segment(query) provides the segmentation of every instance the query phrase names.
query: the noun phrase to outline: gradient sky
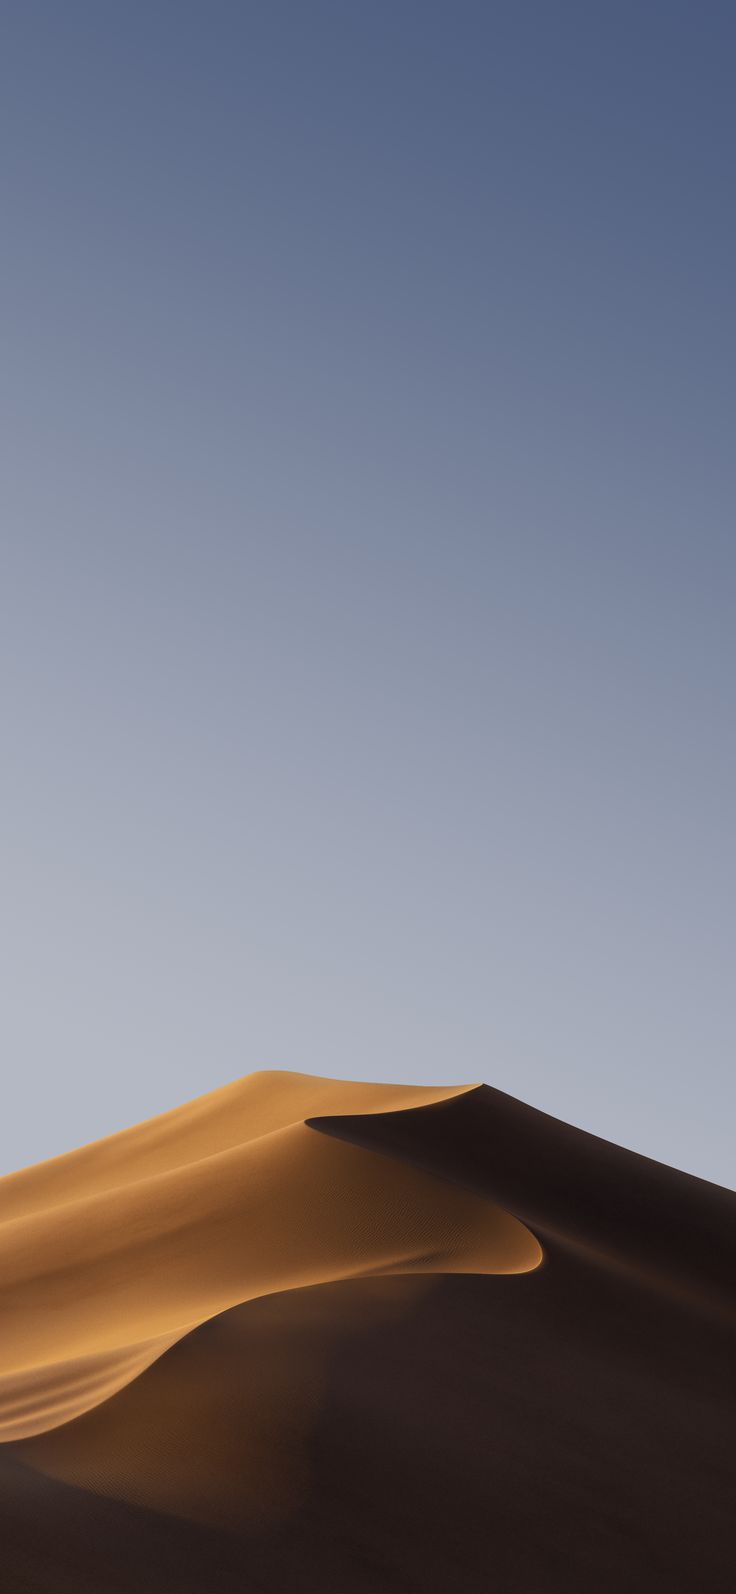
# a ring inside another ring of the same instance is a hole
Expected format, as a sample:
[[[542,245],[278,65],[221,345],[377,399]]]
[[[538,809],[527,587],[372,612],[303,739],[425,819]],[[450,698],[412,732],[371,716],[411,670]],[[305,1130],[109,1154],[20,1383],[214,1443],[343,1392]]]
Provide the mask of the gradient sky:
[[[126,1125],[261,1066],[414,1082],[485,1080],[575,1124],[724,1184],[734,1181],[735,736],[734,350],[736,9],[728,3],[426,0],[197,0],[2,0],[0,16],[2,530],[0,564],[2,1067],[1,1169],[8,1170]]]

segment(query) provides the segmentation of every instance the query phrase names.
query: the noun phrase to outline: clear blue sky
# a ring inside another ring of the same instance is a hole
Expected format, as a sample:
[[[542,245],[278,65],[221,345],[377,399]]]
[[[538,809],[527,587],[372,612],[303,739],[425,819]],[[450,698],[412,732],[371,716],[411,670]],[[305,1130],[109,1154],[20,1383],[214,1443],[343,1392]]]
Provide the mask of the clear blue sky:
[[[261,1066],[407,1081],[488,1081],[563,1118],[725,1184],[734,1181],[735,737],[734,348],[736,12],[731,4],[432,0],[239,0],[5,0],[0,9],[2,287],[0,641],[2,971],[0,1168],[10,1169],[124,1125]]]

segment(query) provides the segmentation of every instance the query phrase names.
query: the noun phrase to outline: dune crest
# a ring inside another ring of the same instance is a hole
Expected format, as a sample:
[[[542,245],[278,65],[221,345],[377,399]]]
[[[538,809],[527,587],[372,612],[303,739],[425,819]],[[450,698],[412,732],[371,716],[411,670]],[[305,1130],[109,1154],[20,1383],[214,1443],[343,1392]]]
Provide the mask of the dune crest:
[[[372,1146],[359,1146],[335,1133],[336,1119],[407,1112],[412,1119],[475,1088],[416,1088],[343,1082],[290,1073],[257,1073],[139,1126],[0,1180],[0,1301],[4,1320],[0,1363],[0,1441],[14,1441],[49,1431],[91,1410],[137,1377],[177,1341],[208,1320],[250,1300],[299,1288],[382,1275],[437,1273],[515,1274],[535,1270],[542,1258],[541,1246],[525,1224],[482,1194],[460,1187],[439,1163],[422,1169],[408,1153],[383,1150],[374,1133]]]
[[[733,1585],[733,1386],[736,1195],[598,1139],[485,1086],[421,1090],[274,1074],[257,1074],[123,1133],[0,1180],[0,1422],[0,1527],[5,1585],[15,1594],[223,1594],[344,1591],[348,1594],[484,1594],[490,1583],[514,1594],[720,1594]]]

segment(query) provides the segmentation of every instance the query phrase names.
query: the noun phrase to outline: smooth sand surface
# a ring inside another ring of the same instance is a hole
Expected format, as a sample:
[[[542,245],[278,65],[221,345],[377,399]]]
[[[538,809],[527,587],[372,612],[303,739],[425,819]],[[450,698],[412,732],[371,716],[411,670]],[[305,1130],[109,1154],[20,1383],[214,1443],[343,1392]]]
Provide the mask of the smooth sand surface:
[[[426,1091],[272,1073],[253,1076],[130,1131],[0,1181],[0,1524],[6,1592],[226,1594],[256,1590],[423,1594],[566,1594],[570,1591],[712,1594],[732,1587],[735,1196],[584,1134],[485,1087]]]
[[[306,1127],[305,1113],[365,1115],[422,1106],[452,1093],[349,1084],[285,1073],[257,1074],[137,1128],[10,1177],[0,1183],[0,1278],[2,1282],[3,1337],[0,1353],[0,1441],[25,1438],[70,1420],[105,1400],[201,1323],[241,1303],[275,1292],[377,1273],[524,1272],[541,1261],[540,1245],[519,1221],[481,1198],[377,1150],[357,1148]]]

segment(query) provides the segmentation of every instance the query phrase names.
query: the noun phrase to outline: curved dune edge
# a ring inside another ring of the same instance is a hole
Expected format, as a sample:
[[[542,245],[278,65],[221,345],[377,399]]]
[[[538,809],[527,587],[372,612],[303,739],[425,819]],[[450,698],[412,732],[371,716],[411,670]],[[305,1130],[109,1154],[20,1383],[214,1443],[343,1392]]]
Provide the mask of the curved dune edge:
[[[425,1171],[404,1155],[358,1147],[305,1122],[409,1111],[416,1120],[426,1108],[471,1092],[477,1087],[429,1088],[358,1084],[287,1073],[258,1073],[117,1135],[0,1180],[0,1308],[4,1320],[0,1358],[0,1441],[18,1440],[59,1427],[111,1397],[198,1325],[251,1299],[313,1285],[379,1275],[468,1272],[510,1274],[532,1271],[542,1259],[541,1246],[527,1227],[503,1208],[445,1178],[441,1166]]]

